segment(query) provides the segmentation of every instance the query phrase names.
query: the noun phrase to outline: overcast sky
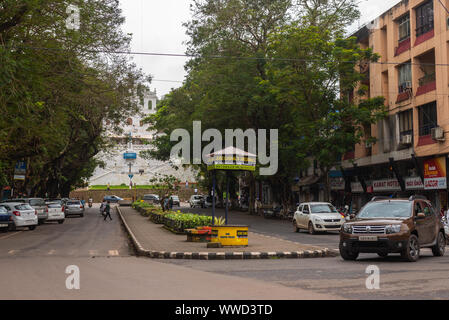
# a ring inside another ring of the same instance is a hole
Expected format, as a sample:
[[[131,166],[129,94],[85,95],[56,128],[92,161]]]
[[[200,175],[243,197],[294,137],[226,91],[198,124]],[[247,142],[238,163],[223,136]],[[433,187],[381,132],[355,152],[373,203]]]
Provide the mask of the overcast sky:
[[[190,8],[191,0],[120,0],[126,21],[124,27],[124,32],[133,34],[132,51],[139,52],[167,53],[184,54],[186,48],[183,43],[187,40],[185,29],[182,24],[190,20]],[[181,57],[170,57],[142,56],[136,55],[133,60],[147,74],[151,74],[154,78],[151,89],[156,89],[159,98],[169,92],[171,88],[179,87],[185,75],[184,66],[187,58]],[[372,20],[400,1],[401,0],[361,0],[359,5],[362,15],[362,20],[347,29],[354,32],[361,25]]]

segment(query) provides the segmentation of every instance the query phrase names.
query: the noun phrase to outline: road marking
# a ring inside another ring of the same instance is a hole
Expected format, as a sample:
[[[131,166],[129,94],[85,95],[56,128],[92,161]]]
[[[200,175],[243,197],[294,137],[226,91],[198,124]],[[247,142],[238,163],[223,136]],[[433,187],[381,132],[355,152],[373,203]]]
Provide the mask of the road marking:
[[[89,255],[92,256],[97,256],[98,254],[98,250],[89,250]]]
[[[109,255],[112,256],[118,256],[119,254],[118,250],[109,250]]]
[[[8,253],[8,254],[13,255],[17,252],[19,251],[16,250],[10,250]]]
[[[0,241],[2,239],[6,239],[22,232],[23,231],[20,231],[16,232],[12,234],[2,237],[0,237]]]
[[[53,249],[49,251],[48,254],[49,255],[53,255],[56,251],[57,250],[53,250]]]

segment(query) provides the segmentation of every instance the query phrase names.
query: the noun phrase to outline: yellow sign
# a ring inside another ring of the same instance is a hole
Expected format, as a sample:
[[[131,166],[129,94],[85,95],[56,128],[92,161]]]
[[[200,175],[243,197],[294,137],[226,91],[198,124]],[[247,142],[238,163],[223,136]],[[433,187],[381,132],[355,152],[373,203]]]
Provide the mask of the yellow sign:
[[[255,171],[255,166],[250,165],[246,165],[228,164],[213,164],[215,165],[211,165],[206,168],[210,171],[211,170],[240,170],[251,171]]]

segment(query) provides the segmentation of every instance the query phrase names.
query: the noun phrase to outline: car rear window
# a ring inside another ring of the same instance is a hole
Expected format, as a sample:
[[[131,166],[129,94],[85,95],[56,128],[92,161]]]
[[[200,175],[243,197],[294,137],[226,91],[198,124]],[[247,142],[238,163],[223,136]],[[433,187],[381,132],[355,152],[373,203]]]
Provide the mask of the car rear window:
[[[28,204],[22,204],[18,205],[16,205],[13,207],[17,210],[35,210]]]
[[[145,195],[144,198],[144,200],[150,200],[156,198],[154,196],[150,195]]]
[[[194,196],[194,199],[196,200],[200,200],[203,198],[200,196]]]
[[[5,207],[1,206],[0,207],[0,214],[6,214],[7,213],[7,209]]]
[[[62,206],[58,203],[50,203],[49,205],[48,203],[48,208],[61,208]]]
[[[29,202],[30,205],[33,206],[45,206],[45,201],[42,199],[30,199]]]
[[[67,204],[70,205],[81,205],[80,201],[68,201]]]

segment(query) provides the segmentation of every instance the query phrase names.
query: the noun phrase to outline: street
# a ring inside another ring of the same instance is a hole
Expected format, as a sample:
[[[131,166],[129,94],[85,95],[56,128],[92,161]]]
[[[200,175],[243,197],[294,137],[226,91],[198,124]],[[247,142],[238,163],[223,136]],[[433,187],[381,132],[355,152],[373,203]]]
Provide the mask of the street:
[[[301,230],[297,233],[294,233],[291,221],[287,220],[271,219],[267,219],[261,216],[253,216],[248,214],[248,212],[233,211],[229,213],[228,220],[228,224],[239,224],[248,225],[252,231],[269,236],[273,236],[287,240],[307,244],[316,245],[332,249],[338,249],[339,233],[334,231],[326,233],[321,233],[314,235],[308,234],[307,230]],[[186,207],[181,210],[200,214],[210,215],[212,209]],[[216,216],[225,216],[225,210],[222,208],[216,208]],[[176,206],[173,210],[177,210]]]
[[[356,262],[347,262],[339,258],[250,260],[205,261],[199,260],[158,260],[135,256],[115,212],[112,221],[104,221],[98,212],[98,208],[86,209],[85,218],[67,218],[63,225],[47,223],[33,231],[21,231],[0,234],[0,270],[8,270],[8,277],[0,277],[0,298],[5,299],[222,299],[393,299],[449,299],[449,279],[446,274],[449,256],[434,258],[429,250],[423,250],[421,259],[416,263],[403,262],[396,254],[383,259],[374,254],[363,254]],[[330,238],[320,241],[320,235],[311,236],[305,233],[294,234],[286,221],[264,220],[259,217],[246,217],[253,220],[252,228],[298,241],[330,243]],[[80,271],[80,290],[70,290],[66,289],[66,267],[76,265]],[[368,290],[365,284],[368,275],[365,268],[370,265],[376,265],[380,271],[380,290]],[[336,239],[337,235],[331,235],[332,239]]]

